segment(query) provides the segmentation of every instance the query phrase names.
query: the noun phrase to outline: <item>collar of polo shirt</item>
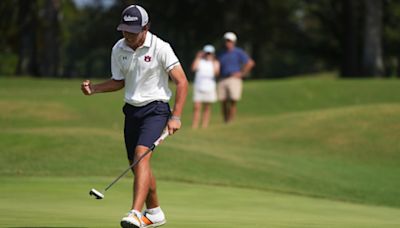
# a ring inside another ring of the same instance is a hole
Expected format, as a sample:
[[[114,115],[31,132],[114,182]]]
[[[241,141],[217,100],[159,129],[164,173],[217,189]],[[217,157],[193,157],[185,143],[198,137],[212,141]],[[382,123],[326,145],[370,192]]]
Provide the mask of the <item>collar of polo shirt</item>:
[[[151,32],[147,31],[145,40],[142,46],[137,49],[139,49],[144,47],[148,47],[148,49],[151,45],[153,37],[153,34]],[[134,50],[128,46],[125,42],[121,42],[120,45],[121,48],[127,51],[134,52]]]

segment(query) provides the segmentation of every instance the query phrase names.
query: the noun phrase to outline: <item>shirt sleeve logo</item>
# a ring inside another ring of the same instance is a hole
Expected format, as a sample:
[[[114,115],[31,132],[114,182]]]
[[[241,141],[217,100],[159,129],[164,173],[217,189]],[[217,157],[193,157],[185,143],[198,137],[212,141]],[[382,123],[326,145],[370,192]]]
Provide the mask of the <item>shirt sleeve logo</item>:
[[[145,56],[144,59],[145,62],[150,62],[151,60],[151,56]]]

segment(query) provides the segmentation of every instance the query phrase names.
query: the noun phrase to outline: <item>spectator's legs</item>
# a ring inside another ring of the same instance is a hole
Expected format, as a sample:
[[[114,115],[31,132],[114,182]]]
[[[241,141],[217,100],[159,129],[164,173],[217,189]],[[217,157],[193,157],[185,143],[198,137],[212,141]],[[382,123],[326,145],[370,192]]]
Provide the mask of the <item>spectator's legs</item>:
[[[204,107],[202,121],[202,128],[207,128],[209,123],[211,111],[211,104],[209,103],[204,103]]]
[[[224,100],[221,102],[222,106],[221,109],[222,107],[223,119],[226,124],[229,120],[228,118],[229,116],[229,102],[228,100]]]
[[[193,114],[192,127],[193,129],[197,129],[199,125],[200,117],[201,108],[201,104],[200,102],[196,102],[194,103]]]
[[[229,122],[234,121],[232,120],[236,117],[237,107],[237,102],[233,100],[230,100],[229,111],[228,115],[228,119],[227,122]]]

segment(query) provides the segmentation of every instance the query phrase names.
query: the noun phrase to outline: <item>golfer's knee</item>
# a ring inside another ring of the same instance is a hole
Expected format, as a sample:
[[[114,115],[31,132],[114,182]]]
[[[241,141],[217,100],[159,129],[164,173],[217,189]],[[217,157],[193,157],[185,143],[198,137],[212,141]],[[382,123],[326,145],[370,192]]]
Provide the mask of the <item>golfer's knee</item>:
[[[149,162],[151,155],[151,153],[147,154],[146,156],[142,157],[148,150],[150,148],[143,146],[137,146],[135,150],[135,154],[134,157],[135,161],[141,158],[141,162],[140,160],[139,164],[142,163]]]

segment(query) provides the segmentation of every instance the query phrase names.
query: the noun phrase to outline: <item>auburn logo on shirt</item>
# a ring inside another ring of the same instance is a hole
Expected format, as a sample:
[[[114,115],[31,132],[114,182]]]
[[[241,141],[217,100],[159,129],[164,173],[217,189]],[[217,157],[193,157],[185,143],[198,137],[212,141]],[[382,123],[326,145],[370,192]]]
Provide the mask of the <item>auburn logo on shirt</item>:
[[[150,62],[151,60],[151,56],[145,56],[144,59],[145,62]]]

